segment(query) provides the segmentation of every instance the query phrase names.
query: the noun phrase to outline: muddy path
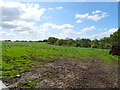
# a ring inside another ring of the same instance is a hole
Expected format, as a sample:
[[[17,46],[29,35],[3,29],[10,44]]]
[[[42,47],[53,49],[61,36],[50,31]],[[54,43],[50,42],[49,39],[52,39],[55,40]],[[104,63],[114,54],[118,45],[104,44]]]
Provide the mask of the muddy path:
[[[57,61],[50,62],[44,65],[37,67],[33,70],[28,72],[22,73],[20,78],[16,78],[4,83],[10,85],[7,87],[13,88],[15,87],[20,88],[24,86],[25,84],[22,83],[27,82],[36,82],[35,86],[32,88],[117,88],[118,86],[118,65],[107,65],[102,62],[103,61],[97,60],[92,60],[86,61],[84,60],[72,62],[73,61],[69,61],[55,60]]]

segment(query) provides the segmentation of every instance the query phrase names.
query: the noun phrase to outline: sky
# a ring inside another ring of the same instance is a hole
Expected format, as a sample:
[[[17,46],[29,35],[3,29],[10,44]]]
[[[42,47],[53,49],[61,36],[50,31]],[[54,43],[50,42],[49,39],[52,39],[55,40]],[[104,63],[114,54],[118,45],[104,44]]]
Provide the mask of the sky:
[[[2,17],[0,17],[0,23],[1,21],[0,30],[0,40],[29,40],[34,40],[32,41],[39,40],[47,39],[50,37],[55,37],[60,39],[64,39],[68,37],[71,38],[75,39],[80,38],[88,38],[92,40],[95,39],[100,39],[104,37],[108,37],[112,34],[117,31],[118,27],[118,2],[25,2],[5,1],[0,1],[0,9],[2,9]]]

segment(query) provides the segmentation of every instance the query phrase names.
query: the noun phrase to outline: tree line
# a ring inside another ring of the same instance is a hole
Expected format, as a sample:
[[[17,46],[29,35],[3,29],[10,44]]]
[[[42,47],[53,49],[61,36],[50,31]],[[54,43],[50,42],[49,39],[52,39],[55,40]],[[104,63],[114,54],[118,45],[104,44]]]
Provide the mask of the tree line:
[[[110,49],[112,45],[119,45],[120,47],[120,27],[116,32],[110,35],[110,37],[106,37],[99,39],[101,40],[96,39],[92,40],[83,38],[84,39],[79,39],[73,40],[72,38],[60,39],[54,37],[50,37],[47,39],[35,41],[30,40],[32,41],[20,40],[13,41],[15,42],[47,42],[52,45],[67,46],[81,47],[90,48],[88,47],[95,48],[106,49]],[[13,42],[11,40],[3,40],[6,42]]]
[[[67,46],[81,47],[90,48],[88,47],[95,48],[106,49],[110,49],[112,45],[120,45],[120,27],[116,32],[110,35],[110,37],[106,37],[99,39],[101,40],[93,39],[95,40],[86,39],[82,38],[84,39],[78,39],[74,40],[70,38],[63,39],[59,39],[54,37],[49,37],[48,39],[48,43],[52,45]]]
[[[23,40],[17,40],[13,41],[9,40],[2,40],[5,42],[48,42],[48,40],[46,39],[42,40],[35,41],[29,40],[31,41]]]

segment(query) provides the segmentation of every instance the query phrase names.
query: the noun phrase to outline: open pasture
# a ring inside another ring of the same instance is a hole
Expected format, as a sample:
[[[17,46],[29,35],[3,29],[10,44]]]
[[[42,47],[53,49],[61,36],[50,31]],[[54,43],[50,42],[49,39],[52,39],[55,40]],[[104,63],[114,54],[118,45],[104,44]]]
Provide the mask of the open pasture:
[[[46,43],[40,42],[3,42],[2,45],[2,72],[2,76],[1,78],[6,82],[10,82],[11,80],[16,78],[16,75],[20,75],[23,73],[25,73],[35,69],[36,67],[40,67],[42,65],[46,65],[55,61],[71,62],[84,61],[94,60],[101,61],[107,65],[112,65],[118,62],[118,56],[114,56],[110,54],[109,53],[109,49],[101,49],[85,48],[75,47],[59,46],[51,45]],[[31,82],[32,84],[35,82]],[[57,75],[52,75],[55,76]]]

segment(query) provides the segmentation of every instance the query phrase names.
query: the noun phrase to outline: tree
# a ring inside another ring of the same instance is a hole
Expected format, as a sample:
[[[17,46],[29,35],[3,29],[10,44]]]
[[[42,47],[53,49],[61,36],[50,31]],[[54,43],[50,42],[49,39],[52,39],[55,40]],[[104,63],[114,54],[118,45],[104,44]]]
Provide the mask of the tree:
[[[11,40],[3,40],[6,42],[11,42]]]
[[[89,47],[96,48],[106,49],[110,49],[112,45],[120,45],[120,29],[119,27],[118,31],[110,35],[110,37],[106,37],[102,38],[99,40],[96,39],[91,41],[90,39],[83,39],[77,38],[74,42],[74,40],[67,37],[64,41],[64,39],[60,39],[53,37],[49,37],[48,41],[50,45],[51,44],[61,45],[59,46],[64,45],[70,46],[81,47],[87,47],[85,48]]]
[[[76,45],[77,47],[81,46],[79,47],[87,47],[85,48],[90,47],[91,47],[91,43],[90,45],[91,40],[89,39],[79,39],[81,40],[77,40]]]
[[[60,40],[57,40],[55,44],[61,46],[62,45],[66,45],[66,40],[62,39],[58,39]]]
[[[94,48],[98,48],[99,46],[99,40],[95,39],[96,40],[91,41],[91,47]]]
[[[67,42],[68,47],[69,46],[74,46],[72,45],[76,42],[72,39],[68,39]]]
[[[110,35],[110,40],[112,45],[120,45],[120,29],[119,27],[118,31]]]
[[[99,41],[99,44],[97,48],[104,49],[110,49],[111,47],[111,42],[109,37],[103,37],[105,38],[101,38]]]
[[[99,47],[97,48],[104,49],[105,44],[103,42],[99,42]]]
[[[55,42],[59,39],[54,37],[49,37],[48,39],[48,43],[51,44],[55,44]]]
[[[46,39],[44,39],[43,42],[48,42],[48,40]]]

